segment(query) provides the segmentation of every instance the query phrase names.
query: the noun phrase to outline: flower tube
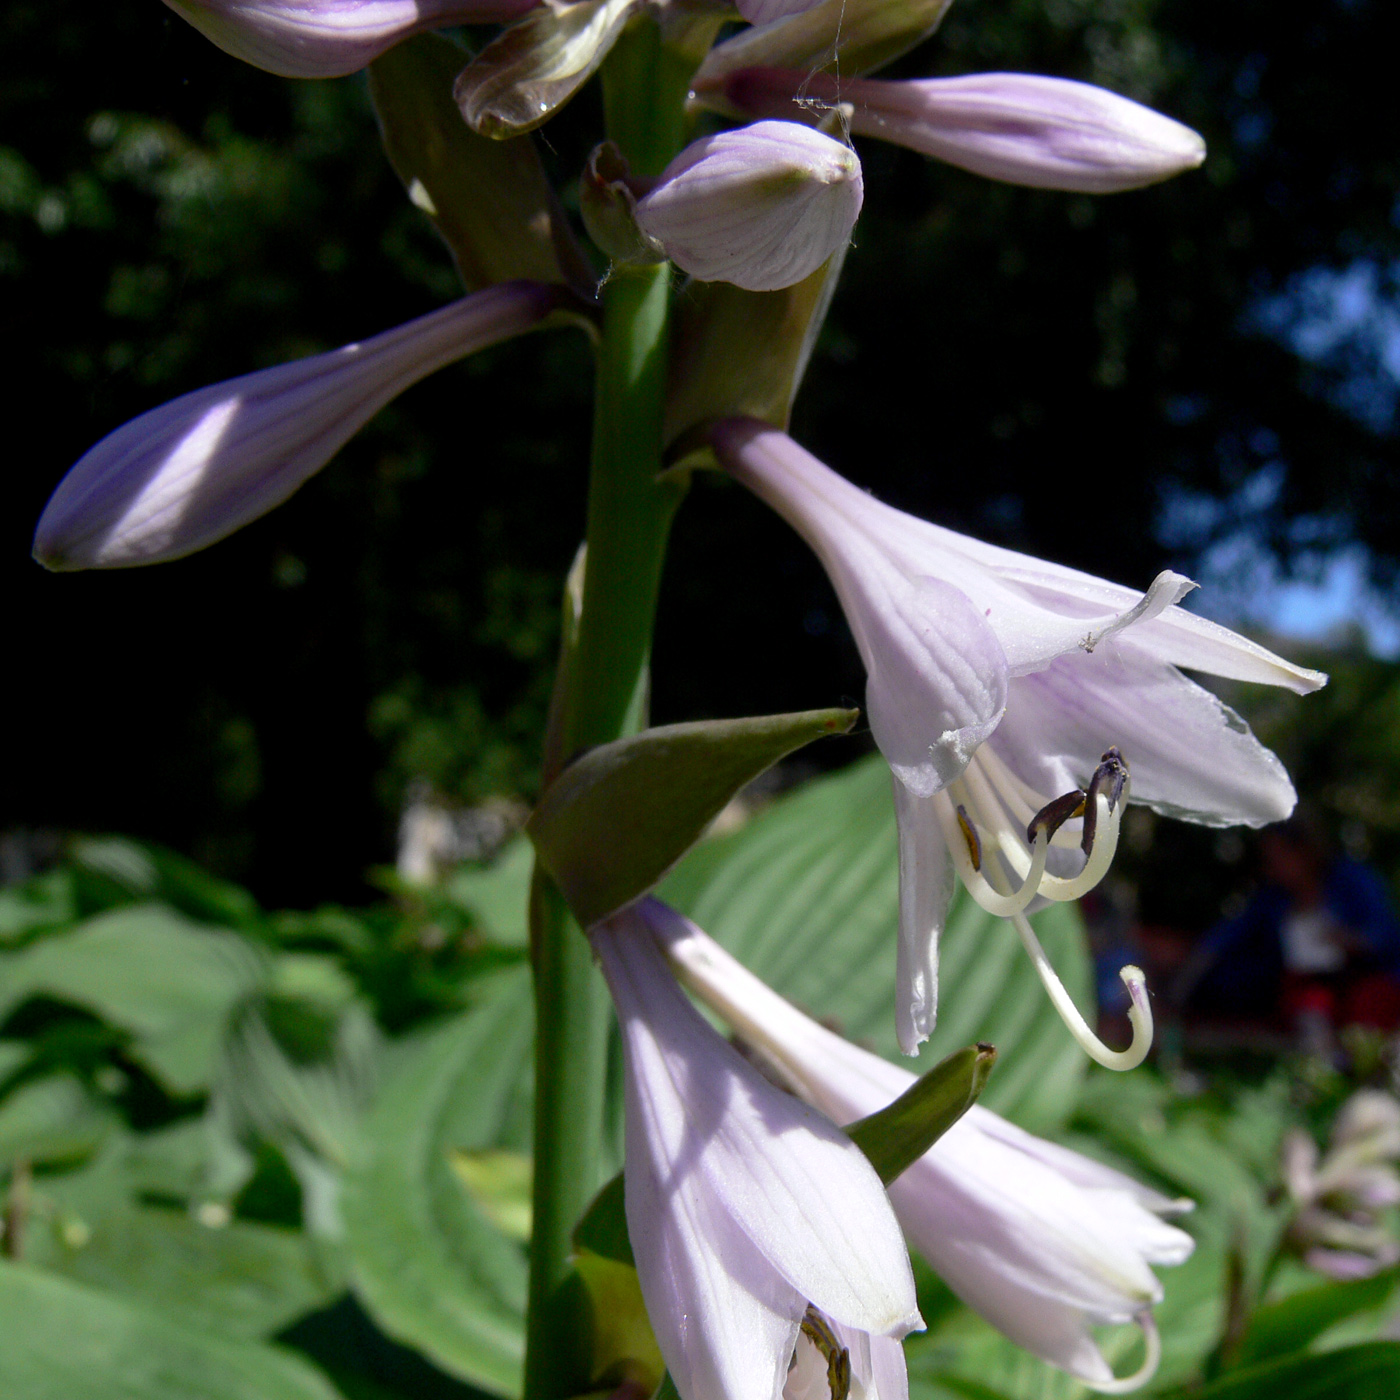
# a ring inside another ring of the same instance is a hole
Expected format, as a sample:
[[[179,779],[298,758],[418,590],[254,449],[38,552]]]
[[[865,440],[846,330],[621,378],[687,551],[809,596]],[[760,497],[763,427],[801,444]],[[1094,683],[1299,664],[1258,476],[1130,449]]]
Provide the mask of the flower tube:
[[[1103,1392],[1123,1392],[1147,1383],[1160,1355],[1150,1309],[1163,1295],[1150,1266],[1181,1263],[1194,1248],[1191,1238],[1159,1217],[1190,1209],[1190,1202],[1170,1200],[1101,1164],[1022,1130],[976,1105],[887,1188],[905,1234],[960,1298],[1020,1346]],[[730,956],[694,924],[653,899],[640,910],[684,983],[769,1061],[799,1094],[838,1123],[850,1123],[880,1110],[910,1087],[916,1076],[852,1044],[806,1017]],[[1142,1328],[1146,1345],[1144,1361],[1133,1375],[1116,1379],[1088,1327],[1133,1322]]]
[[[851,1140],[819,1113],[771,1085],[706,1023],[681,991],[644,918],[633,907],[594,928],[590,935],[619,1015],[625,1066],[625,1212],[643,1295],[662,1356],[683,1400],[778,1400],[794,1371],[792,1400],[828,1365],[849,1369],[853,1392],[870,1400],[905,1400],[907,1389],[899,1338],[920,1326],[907,1252],[879,1177]]]
[[[1027,186],[1093,193],[1117,192],[1152,184],[1201,165],[1206,145],[1195,131],[1149,108],[1098,86],[1039,75],[988,72],[952,78],[900,81],[845,79],[793,69],[754,68],[728,73],[697,96],[748,116],[807,120],[838,103],[849,104],[851,133],[891,141],[994,180]]]
[[[457,24],[505,23],[532,9],[538,0],[166,0],[167,4],[226,53],[267,71],[287,77],[338,77],[359,71],[381,54],[415,33]]]
[[[1168,571],[1142,593],[940,528],[882,504],[831,471],[781,432],[750,419],[717,423],[710,436],[722,465],[791,523],[818,555],[833,582],[867,670],[866,706],[874,736],[892,770],[900,849],[899,1040],[909,1054],[929,1035],[936,1013],[937,942],[953,891],[953,868],[988,912],[1012,919],[1062,1015],[1088,1053],[1113,1068],[1131,1068],[1150,1045],[1150,1019],[1140,972],[1124,969],[1133,1003],[1134,1044],[1124,1053],[1102,1047],[1071,1005],[1025,917],[1036,899],[1069,900],[1085,894],[1108,869],[1128,795],[1161,813],[1214,826],[1260,826],[1287,817],[1297,799],[1284,768],[1230,709],[1176,668],[1310,692],[1325,683],[1325,675],[1292,665],[1237,634],[1175,606],[1194,584]]]
[[[728,131],[692,143],[667,167],[654,188],[636,203],[636,224],[681,268],[701,281],[726,281],[752,291],[775,290],[794,285],[812,273],[848,241],[863,201],[860,161],[849,147],[804,125],[785,121],[764,121],[740,130]]]
[[[559,304],[562,289],[527,281],[495,285],[363,342],[246,375],[186,394],[125,424],[88,451],[63,478],[40,517],[34,541],[34,558],[52,570],[132,566],[176,559],[214,543],[278,505],[327,463],[351,436],[392,399],[425,376],[470,353],[530,329]]]

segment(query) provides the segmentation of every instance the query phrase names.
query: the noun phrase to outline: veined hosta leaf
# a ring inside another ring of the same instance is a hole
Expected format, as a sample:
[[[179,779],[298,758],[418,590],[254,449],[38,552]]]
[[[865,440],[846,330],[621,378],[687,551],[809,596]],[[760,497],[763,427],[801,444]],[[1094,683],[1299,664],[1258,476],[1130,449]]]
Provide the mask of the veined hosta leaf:
[[[912,1068],[925,1067],[977,1041],[995,1045],[1000,1059],[980,1102],[1036,1132],[1062,1124],[1074,1103],[1086,1062],[1048,1000],[1010,925],[988,915],[967,897],[957,899],[942,942],[940,1013],[936,1031],[917,1062],[898,1056],[893,1017],[898,878],[895,828],[888,770],[878,755],[784,797],[737,832],[707,841],[693,851],[658,890],[773,986],[811,1014],[836,1020],[843,1033]],[[1090,967],[1077,911],[1059,904],[1034,918],[1042,943],[1077,1003],[1092,1015]]]
[[[4,1339],[0,1349],[0,1393],[8,1400],[339,1400],[338,1392],[316,1369],[292,1353],[260,1343],[219,1338],[165,1317],[155,1310],[26,1266],[0,1261],[0,1318],[4,1318]]]
[[[306,1237],[296,1230],[237,1220],[206,1223],[183,1208],[143,1204],[137,1199],[139,1137],[115,1141],[90,1168],[65,1176],[41,1178],[34,1186],[44,1210],[35,1211],[26,1234],[24,1261],[158,1310],[162,1316],[199,1334],[245,1338],[268,1337],[310,1310],[328,1303],[339,1288],[319,1264]]]
[[[342,1202],[356,1292],[384,1331],[427,1354],[440,1368],[502,1396],[519,1392],[527,1273],[523,1249],[492,1224],[454,1171],[452,1154],[492,1148],[501,1140],[529,1066],[532,1023],[529,975],[522,967],[492,979],[475,1009],[394,1049],[388,1075],[364,1127],[363,1154],[346,1175]]]
[[[655,728],[590,750],[570,764],[548,788],[525,827],[543,863],[562,891],[584,929],[648,891],[700,836],[710,822],[745,785],[785,755],[817,738],[848,732],[858,715],[854,710],[823,710],[784,715],[688,723]]]
[[[161,905],[145,904],[115,910],[86,921],[69,932],[48,937],[0,960],[0,1019],[29,996],[44,995],[81,1006],[134,1036],[133,1053],[175,1094],[193,1094],[207,1086],[228,1013],[239,999],[265,980],[265,964],[256,947],[237,935],[196,924]]]
[[[1202,1388],[1186,1392],[1171,1392],[1172,1400],[1219,1400],[1386,1400],[1400,1393],[1400,1341],[1369,1342],[1318,1355],[1297,1355],[1227,1374]]]

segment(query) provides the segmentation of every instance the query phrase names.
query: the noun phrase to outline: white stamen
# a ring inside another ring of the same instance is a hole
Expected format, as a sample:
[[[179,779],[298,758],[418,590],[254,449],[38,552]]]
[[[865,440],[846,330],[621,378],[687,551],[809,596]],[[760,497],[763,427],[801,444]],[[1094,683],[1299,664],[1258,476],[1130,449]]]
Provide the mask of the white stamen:
[[[1124,795],[1110,812],[1107,798],[1101,793],[1095,796],[1097,816],[1096,834],[1093,847],[1083,868],[1075,877],[1065,878],[1048,875],[1041,881],[1039,893],[1052,901],[1066,902],[1078,899],[1098,885],[1109,869],[1116,852],[1122,815],[1126,802],[1126,784]]]
[[[1013,818],[1024,829],[1045,805],[1045,798],[1033,790],[1008,767],[989,745],[982,745],[969,766],[980,768]],[[1074,849],[1080,846],[1081,823],[1079,819],[1071,819],[1058,828],[1051,838],[1051,845],[1063,849]]]
[[[1009,918],[1022,913],[1035,897],[1043,880],[1049,843],[1043,831],[1037,838],[1033,854],[1027,857],[1024,847],[1018,852],[1025,863],[1025,877],[1016,892],[997,890],[988,877],[995,868],[991,859],[993,841],[997,850],[1002,850],[1001,833],[995,829],[989,834],[992,840],[984,844],[982,866],[990,873],[986,875],[974,867],[971,853],[949,796],[942,792],[934,805],[948,847],[952,854],[960,877],[978,904],[996,917]]]
[[[1142,1363],[1137,1370],[1128,1376],[1108,1381],[1082,1381],[1089,1389],[1106,1394],[1122,1394],[1138,1389],[1152,1379],[1159,1365],[1161,1354],[1161,1340],[1150,1310],[1139,1314],[1135,1320],[1143,1335],[1146,1354]]]
[[[1085,1021],[1044,952],[1039,940],[1023,913],[1011,916],[1025,949],[1040,976],[1048,996],[1076,1041],[1092,1059],[1106,1068],[1123,1071],[1135,1068],[1145,1060],[1153,1040],[1153,1024],[1144,975],[1136,966],[1124,966],[1119,973],[1133,1002],[1128,1014],[1132,1030],[1131,1044],[1124,1050],[1114,1051],[1103,1043]]]

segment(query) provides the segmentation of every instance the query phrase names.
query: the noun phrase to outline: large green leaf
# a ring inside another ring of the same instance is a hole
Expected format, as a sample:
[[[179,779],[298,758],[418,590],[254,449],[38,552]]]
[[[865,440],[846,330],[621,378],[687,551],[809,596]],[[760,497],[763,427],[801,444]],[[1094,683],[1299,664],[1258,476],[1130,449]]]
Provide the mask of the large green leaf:
[[[140,1203],[136,1189],[143,1173],[139,1138],[116,1141],[91,1168],[65,1177],[46,1177],[35,1184],[44,1204],[26,1234],[25,1260],[69,1278],[151,1306],[199,1333],[244,1338],[268,1337],[335,1296],[337,1282],[321,1267],[306,1237],[297,1231],[213,1215],[196,1218],[187,1210]]]
[[[73,893],[71,873],[65,869],[59,868],[21,883],[0,888],[0,944],[20,942],[40,931],[72,922],[79,915]]]
[[[72,876],[83,912],[96,913],[108,907],[159,899],[196,920],[242,928],[256,927],[262,916],[250,892],[214,876],[194,862],[160,846],[114,836],[77,838],[71,843]]]
[[[527,1273],[523,1250],[491,1223],[453,1167],[453,1154],[490,1148],[502,1140],[529,1065],[532,1023],[529,975],[522,967],[494,978],[475,1009],[395,1050],[392,1069],[365,1124],[362,1155],[345,1176],[343,1208],[356,1292],[387,1333],[423,1351],[444,1369],[488,1390],[507,1395],[519,1392]]]
[[[569,765],[547,789],[525,827],[542,861],[563,892],[581,926],[586,928],[651,888],[699,838],[711,821],[745,785],[787,754],[819,738],[848,732],[859,713],[852,710],[822,710],[771,716],[686,723],[655,728],[591,749]]]
[[[197,924],[161,905],[146,904],[117,909],[87,921],[70,931],[44,939],[0,960],[0,1018],[31,995],[46,995],[87,1009],[134,1036],[133,1052],[171,1090],[182,1095],[197,1092],[208,1084],[227,1014],[235,1003],[265,978],[264,962],[256,948],[238,935]]]
[[[1189,1391],[1191,1400],[1390,1400],[1400,1393],[1400,1342],[1385,1341],[1367,1343],[1317,1355],[1290,1356],[1282,1360],[1233,1372],[1202,1388]],[[1171,1392],[1174,1397],[1180,1394],[1184,1399],[1188,1392]]]
[[[48,1163],[86,1155],[98,1145],[116,1121],[114,1112],[95,1099],[75,1076],[60,1072],[25,1082],[0,1101],[0,1170],[19,1157],[37,1163]]]
[[[1305,1349],[1337,1323],[1366,1311],[1379,1308],[1389,1300],[1400,1279],[1400,1269],[1390,1268],[1368,1278],[1328,1283],[1305,1289],[1258,1309],[1253,1316],[1233,1363],[1239,1367],[1254,1365]]]
[[[0,1318],[5,1319],[0,1350],[0,1393],[8,1400],[338,1400],[337,1391],[312,1366],[293,1354],[264,1344],[219,1338],[121,1298],[28,1267],[0,1262]]]
[[[661,887],[660,894],[688,914],[779,991],[817,1017],[833,1018],[845,1034],[898,1059],[893,1016],[898,893],[897,849],[889,773],[876,755],[784,797],[737,832],[705,842],[691,853]],[[943,938],[939,1021],[934,1035],[913,1067],[928,1067],[969,1043],[994,1044],[1000,1059],[981,1102],[1036,1131],[1061,1125],[1073,1106],[1086,1061],[1050,1004],[1010,925],[988,915],[967,897],[958,897]],[[1058,904],[1033,920],[1048,954],[1077,1003],[1091,1014],[1091,973],[1080,920],[1071,907]]]
[[[491,941],[504,946],[524,948],[528,942],[528,905],[534,853],[529,841],[522,836],[515,836],[487,868],[460,866],[447,876],[442,885],[442,895],[469,911],[475,924]]]

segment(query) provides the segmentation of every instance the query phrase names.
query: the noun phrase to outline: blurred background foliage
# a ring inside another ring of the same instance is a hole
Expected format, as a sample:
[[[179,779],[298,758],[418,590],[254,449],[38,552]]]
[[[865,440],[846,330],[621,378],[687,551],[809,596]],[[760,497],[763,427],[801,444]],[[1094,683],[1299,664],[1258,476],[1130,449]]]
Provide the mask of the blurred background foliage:
[[[165,848],[119,838],[74,840],[64,862],[0,893],[0,1319],[0,1391],[16,1400],[105,1400],[115,1393],[145,1400],[459,1400],[518,1393],[530,1210],[531,1011],[522,914],[531,864],[520,836],[490,866],[464,865],[436,885],[396,887],[392,902],[277,913]],[[1384,1245],[1400,1236],[1400,1210],[1369,1211],[1381,1247],[1370,1277],[1333,1282],[1299,1260],[1301,1205],[1283,1169],[1286,1136],[1326,1143],[1339,1107],[1361,1085],[1394,1093],[1396,1065],[1377,1053],[1345,1075],[1318,1065],[1307,1076],[1278,1065],[1242,1076],[1225,1066],[1187,1095],[1150,1067],[1125,1075],[1092,1069],[1050,1005],[1010,926],[960,899],[942,944],[943,1012],[920,1069],[970,1041],[994,1039],[1000,1053],[983,1104],[1198,1205],[1184,1221],[1198,1243],[1187,1264],[1162,1271],[1164,1360],[1149,1395],[1224,1394],[1243,1400],[1298,1394],[1376,1400],[1400,1385],[1400,1272]],[[780,797],[741,825],[698,844],[661,887],[768,982],[858,1040],[891,1056],[898,889],[893,814],[884,762],[873,756]],[[1011,1346],[919,1263],[920,1306],[929,1329],[908,1342],[912,1400],[1087,1400],[1085,1387]],[[1062,904],[1035,917],[1040,938],[1077,1003],[1092,1008],[1092,968],[1076,911]],[[604,1177],[621,1166],[620,1048],[613,1039]],[[1387,1098],[1370,1173],[1394,1176],[1400,1104]],[[1120,1374],[1135,1365],[1132,1329],[1104,1329],[1104,1343]],[[1346,1196],[1336,1181],[1318,1206],[1341,1213]]]
[[[590,371],[577,334],[535,335],[438,374],[387,410],[291,503],[210,552],[168,567],[102,576],[47,577],[26,558],[31,525],[61,472],[104,432],[179,391],[382,330],[455,294],[450,260],[383,160],[362,79],[286,83],[229,60],[155,1],[109,6],[15,0],[0,15],[0,277],[12,484],[1,564],[13,667],[1,701],[10,742],[0,778],[0,827],[129,832],[165,842],[280,905],[365,898],[365,871],[391,857],[398,811],[415,781],[458,803],[533,797],[560,587],[581,530]],[[868,199],[844,281],[797,410],[794,431],[823,457],[888,500],[989,538],[1142,586],[1166,563],[1202,577],[1201,607],[1229,621],[1310,629],[1351,616],[1345,695],[1369,702],[1360,722],[1339,688],[1304,707],[1269,700],[1267,732],[1288,730],[1306,781],[1341,821],[1364,822],[1395,867],[1396,689],[1368,654],[1395,654],[1397,295],[1395,14],[1377,0],[1324,0],[1286,15],[1262,0],[1219,6],[1187,0],[958,0],[937,36],[899,65],[904,74],[1014,68],[1093,80],[1157,105],[1204,132],[1211,152],[1203,171],[1151,190],[1100,200],[995,185],[876,142],[863,145]],[[783,524],[723,480],[700,480],[677,521],[656,651],[654,717],[663,720],[811,707],[861,695],[861,670],[821,571]],[[545,154],[559,172],[577,169],[581,123],[552,124]]]

